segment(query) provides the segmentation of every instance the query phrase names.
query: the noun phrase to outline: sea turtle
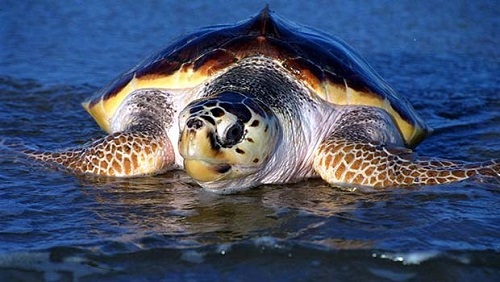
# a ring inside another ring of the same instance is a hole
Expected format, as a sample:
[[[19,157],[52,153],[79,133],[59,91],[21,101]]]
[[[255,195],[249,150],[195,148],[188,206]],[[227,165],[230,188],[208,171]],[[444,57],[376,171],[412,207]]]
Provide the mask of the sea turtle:
[[[331,184],[382,187],[437,184],[461,180],[476,174],[499,176],[500,162],[495,160],[478,163],[470,163],[432,159],[417,159],[412,150],[429,132],[429,128],[405,98],[391,89],[363,58],[344,42],[322,32],[290,22],[276,15],[266,7],[255,16],[234,25],[222,25],[204,28],[172,44],[117,78],[82,105],[109,135],[81,147],[53,152],[29,150],[25,152],[31,157],[50,164],[56,164],[77,173],[123,177],[161,173],[173,169],[183,169],[204,188],[221,193],[228,193],[267,183],[286,183],[319,176]]]

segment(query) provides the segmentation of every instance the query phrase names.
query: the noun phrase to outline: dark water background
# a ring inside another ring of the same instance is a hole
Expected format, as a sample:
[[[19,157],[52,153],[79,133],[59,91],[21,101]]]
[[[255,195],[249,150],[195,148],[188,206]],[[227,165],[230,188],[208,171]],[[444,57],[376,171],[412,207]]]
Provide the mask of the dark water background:
[[[494,281],[500,277],[500,181],[468,181],[448,185],[366,193],[343,191],[315,179],[291,185],[268,185],[238,195],[220,196],[202,191],[181,172],[139,179],[83,179],[23,163],[5,154],[0,159],[0,281],[11,281],[193,280],[296,281],[308,280],[403,281]],[[0,137],[51,148],[79,145],[104,134],[78,104],[117,75],[178,36],[206,25],[237,22],[258,12],[266,2],[200,1],[105,1],[0,1]],[[406,96],[435,130],[434,134],[418,147],[420,154],[474,161],[500,157],[500,7],[496,1],[314,1],[308,2],[268,1],[273,10],[292,20],[330,32],[345,40],[362,53],[393,87]]]

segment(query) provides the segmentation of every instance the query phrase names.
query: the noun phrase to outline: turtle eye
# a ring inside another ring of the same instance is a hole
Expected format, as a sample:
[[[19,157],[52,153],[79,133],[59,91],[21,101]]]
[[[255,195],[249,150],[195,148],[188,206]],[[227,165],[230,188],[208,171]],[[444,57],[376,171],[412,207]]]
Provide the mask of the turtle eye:
[[[240,142],[243,136],[244,132],[244,127],[242,122],[240,121],[235,122],[232,126],[228,127],[224,135],[221,146],[225,147],[230,147]]]

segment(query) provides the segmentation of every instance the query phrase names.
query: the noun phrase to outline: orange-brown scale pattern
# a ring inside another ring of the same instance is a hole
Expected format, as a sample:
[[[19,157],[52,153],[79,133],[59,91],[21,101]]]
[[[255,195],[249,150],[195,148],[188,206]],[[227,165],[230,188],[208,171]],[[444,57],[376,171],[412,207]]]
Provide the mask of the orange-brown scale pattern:
[[[412,159],[411,151],[401,152],[393,152],[378,144],[346,141],[330,139],[323,143],[318,149],[313,166],[323,179],[333,184],[351,184],[376,187],[407,186],[414,185],[428,185],[448,183],[462,180],[475,175],[500,176],[500,163],[494,160],[478,163],[455,162],[442,160],[419,161]]]
[[[28,157],[53,166],[58,166],[79,174],[89,174],[111,176],[126,176],[157,173],[164,171],[173,164],[173,155],[172,146],[169,140],[161,135],[155,136],[140,132],[119,132],[97,140],[84,147],[58,152],[44,152],[32,150],[23,151]]]

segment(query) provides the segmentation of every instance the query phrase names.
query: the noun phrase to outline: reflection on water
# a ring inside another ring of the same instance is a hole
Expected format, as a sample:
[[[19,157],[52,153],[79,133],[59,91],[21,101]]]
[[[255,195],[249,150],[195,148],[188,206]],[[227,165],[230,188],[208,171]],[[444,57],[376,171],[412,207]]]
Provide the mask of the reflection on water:
[[[295,239],[299,240],[311,230],[319,228],[325,224],[325,218],[334,217],[347,221],[356,220],[343,215],[356,209],[360,199],[366,204],[370,202],[378,202],[387,198],[391,194],[385,193],[368,193],[364,194],[334,190],[319,179],[285,186],[270,185],[234,195],[222,197],[202,190],[182,172],[176,171],[158,177],[121,179],[99,178],[83,179],[85,196],[95,199],[99,204],[91,209],[101,218],[125,225],[134,226],[136,234],[156,233],[165,236],[177,236],[195,241],[202,245],[237,241],[262,236],[269,236],[280,239]],[[340,240],[330,241],[324,243],[347,247],[353,242],[343,244]],[[358,243],[353,247],[358,247],[364,243]],[[297,218],[301,219],[298,223]]]
[[[266,185],[250,191],[228,196],[215,195],[200,188],[182,172],[176,171],[161,176],[146,178],[116,179],[102,178],[84,179],[82,183],[85,196],[97,202],[89,209],[110,224],[118,224],[133,230],[133,235],[127,236],[128,240],[153,234],[161,236],[173,247],[184,244],[194,247],[243,241],[263,237],[271,237],[275,239],[322,246],[328,249],[365,249],[385,247],[392,248],[419,246],[424,249],[434,244],[433,239],[428,237],[430,233],[444,234],[453,230],[461,229],[462,219],[453,224],[442,224],[455,222],[452,218],[456,212],[473,212],[475,219],[482,220],[481,224],[489,224],[488,212],[479,210],[478,203],[467,203],[472,199],[482,199],[482,203],[495,202],[494,198],[486,199],[498,192],[498,183],[464,183],[437,187],[425,187],[393,191],[351,192],[332,187],[318,179],[287,185]],[[485,241],[476,240],[476,248],[494,247]],[[469,232],[489,236],[488,227],[483,225],[483,229]],[[443,243],[443,250],[452,245],[469,248],[457,242]],[[464,242],[468,238],[453,239]]]
[[[67,222],[51,223],[57,226],[48,234],[37,235],[42,240],[59,240],[52,247],[44,247],[28,256],[22,253],[9,254],[5,261],[0,254],[0,269],[28,269],[62,277],[69,274],[89,280],[147,276],[157,279],[166,273],[191,273],[201,279],[207,275],[213,278],[243,275],[252,269],[260,280],[266,277],[261,274],[270,271],[295,280],[307,273],[321,273],[320,277],[341,275],[347,279],[355,274],[363,279],[428,278],[437,276],[446,277],[453,265],[457,274],[462,272],[458,266],[480,265],[480,274],[497,272],[498,255],[490,251],[497,247],[497,217],[481,205],[496,206],[499,184],[467,182],[455,185],[391,191],[351,192],[331,187],[320,180],[311,180],[289,185],[271,185],[229,196],[215,195],[202,190],[182,172],[177,171],[156,177],[123,179],[103,178],[78,178],[71,189],[54,184],[69,176],[58,173],[47,173],[44,182],[50,181],[53,190],[41,189],[37,193],[49,196],[64,195],[63,203],[71,203],[71,208],[46,208],[43,213],[64,213]],[[289,269],[287,265],[298,265],[302,267]],[[82,232],[75,232],[74,228],[83,228]],[[32,277],[23,272],[22,276],[11,277]],[[32,181],[37,187],[41,182]],[[442,267],[434,267],[437,261]],[[460,277],[472,277],[462,273]]]

